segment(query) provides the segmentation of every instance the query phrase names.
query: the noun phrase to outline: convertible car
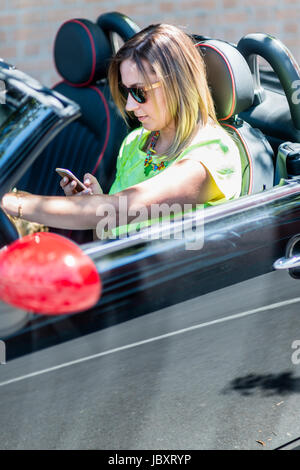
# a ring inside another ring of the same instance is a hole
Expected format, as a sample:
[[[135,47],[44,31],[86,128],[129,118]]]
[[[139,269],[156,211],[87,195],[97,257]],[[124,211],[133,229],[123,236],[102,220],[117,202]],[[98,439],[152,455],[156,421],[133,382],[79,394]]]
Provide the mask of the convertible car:
[[[4,212],[0,211],[0,363],[0,449],[275,449],[298,448],[300,441],[299,397],[300,386],[300,70],[291,53],[280,40],[267,34],[255,33],[243,36],[237,44],[197,35],[191,35],[204,58],[219,120],[239,143],[243,173],[243,189],[239,199],[197,211],[182,219],[155,224],[125,236],[93,241],[90,232],[40,232],[20,237],[13,223]],[[55,167],[70,168],[80,179],[87,170],[98,176],[105,193],[111,185],[119,146],[128,131],[111,100],[106,76],[109,60],[120,44],[140,29],[125,15],[115,12],[102,15],[94,22],[84,19],[72,19],[61,26],[55,39],[54,60],[62,80],[50,89],[3,60],[0,64],[1,101],[0,110],[0,180],[1,196],[13,187],[39,194],[62,194]]]

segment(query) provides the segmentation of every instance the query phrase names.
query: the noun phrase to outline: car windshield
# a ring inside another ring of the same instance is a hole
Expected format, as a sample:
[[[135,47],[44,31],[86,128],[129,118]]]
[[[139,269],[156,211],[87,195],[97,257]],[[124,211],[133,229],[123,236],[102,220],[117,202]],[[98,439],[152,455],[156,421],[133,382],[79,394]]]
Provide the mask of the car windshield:
[[[51,113],[51,110],[47,109],[45,105],[41,104],[38,100],[14,86],[14,82],[6,81],[1,81],[5,83],[5,93],[1,93],[5,98],[5,102],[0,105],[0,150],[1,188],[4,188],[6,182],[9,178],[9,173],[14,173],[21,162],[30,155],[34,140],[38,141],[40,133],[40,128],[45,115]]]
[[[29,160],[36,157],[43,145],[52,138],[52,131],[58,131],[58,126],[65,126],[68,120],[72,120],[79,115],[79,107],[71,101],[53,93],[38,82],[20,71],[16,69],[5,67],[0,64],[0,188],[2,194],[8,191],[20,178],[28,166]]]
[[[2,104],[2,105],[0,108],[0,126],[2,126],[7,120],[11,115],[13,113],[14,109],[10,107],[10,106],[6,104]]]

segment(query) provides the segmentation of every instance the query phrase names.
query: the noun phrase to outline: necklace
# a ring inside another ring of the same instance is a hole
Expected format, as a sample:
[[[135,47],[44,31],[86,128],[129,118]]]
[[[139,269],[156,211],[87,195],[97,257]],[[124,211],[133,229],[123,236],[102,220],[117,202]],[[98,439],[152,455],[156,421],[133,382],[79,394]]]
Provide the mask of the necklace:
[[[168,166],[168,162],[162,162],[158,164],[158,165],[154,163],[152,157],[152,153],[156,153],[154,149],[160,134],[160,131],[156,131],[153,135],[151,139],[150,145],[148,150],[146,156],[144,163],[144,172],[145,176],[148,176],[151,170],[156,171],[160,171]]]

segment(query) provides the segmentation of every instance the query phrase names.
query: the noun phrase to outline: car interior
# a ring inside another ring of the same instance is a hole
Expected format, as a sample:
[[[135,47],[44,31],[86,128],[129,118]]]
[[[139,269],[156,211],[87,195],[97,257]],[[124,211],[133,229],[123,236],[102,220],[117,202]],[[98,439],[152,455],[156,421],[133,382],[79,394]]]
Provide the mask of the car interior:
[[[290,51],[277,39],[266,34],[257,33],[244,36],[237,45],[225,41],[192,34],[192,38],[203,56],[206,66],[209,85],[211,89],[219,121],[238,143],[241,157],[243,179],[241,196],[260,192],[271,188],[287,177],[297,175],[300,158],[299,148],[300,136],[300,107],[296,96],[300,70]],[[114,180],[117,155],[122,141],[129,131],[140,125],[138,121],[130,121],[130,127],[126,126],[111,97],[107,77],[109,60],[121,44],[141,29],[130,18],[118,12],[101,14],[95,22],[84,19],[72,19],[62,24],[55,38],[53,55],[56,68],[62,79],[53,89],[78,103],[81,108],[81,117],[66,127],[47,147],[18,183],[18,189],[45,195],[62,195],[55,167],[68,168],[80,179],[86,171],[94,174],[99,180],[105,194]],[[92,241],[92,231],[78,231],[68,232],[57,229],[58,233],[66,234],[79,243]],[[258,57],[264,57],[273,71],[259,69]]]

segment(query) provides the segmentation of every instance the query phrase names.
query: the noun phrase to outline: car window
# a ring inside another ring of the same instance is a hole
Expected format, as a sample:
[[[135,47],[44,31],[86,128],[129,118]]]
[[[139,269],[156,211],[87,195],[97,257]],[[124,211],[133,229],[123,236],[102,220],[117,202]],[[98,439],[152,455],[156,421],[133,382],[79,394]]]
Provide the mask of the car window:
[[[31,98],[27,95],[24,95],[21,91],[12,86],[8,81],[0,80],[0,88],[1,92],[0,99],[0,140],[3,135],[5,130],[10,127],[10,121],[11,125],[17,120],[18,112],[23,106]]]

